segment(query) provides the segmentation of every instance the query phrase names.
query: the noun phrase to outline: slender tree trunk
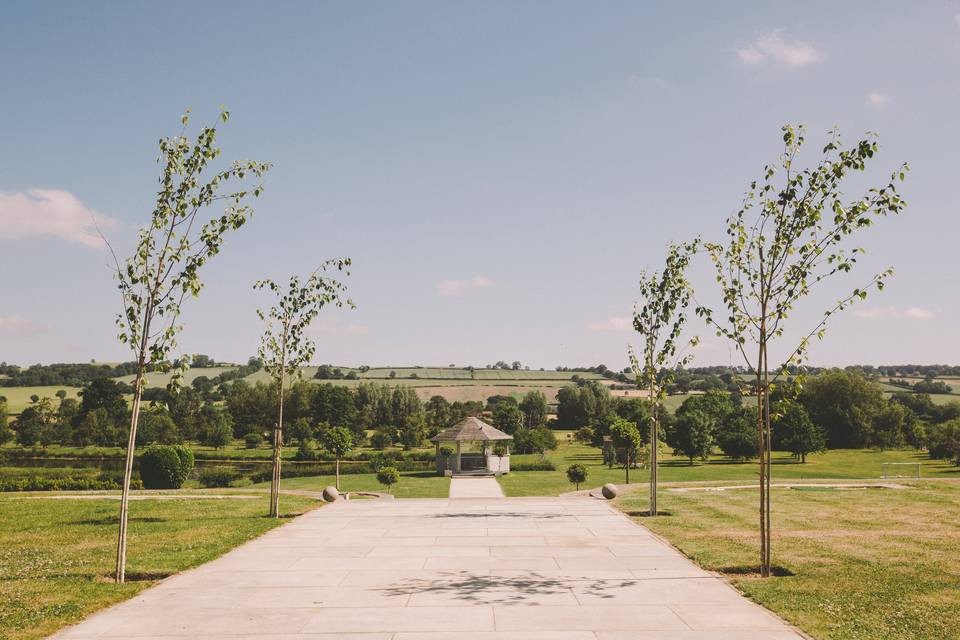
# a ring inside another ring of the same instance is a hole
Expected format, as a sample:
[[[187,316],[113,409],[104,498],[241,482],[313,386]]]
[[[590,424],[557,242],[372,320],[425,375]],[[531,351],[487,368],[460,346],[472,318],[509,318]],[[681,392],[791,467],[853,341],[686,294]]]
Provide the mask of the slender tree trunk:
[[[772,491],[771,481],[772,477],[772,435],[770,411],[769,367],[766,340],[763,345],[764,409],[763,418],[765,431],[766,463],[765,479],[766,483],[765,495],[766,545],[766,554],[764,560],[762,574],[765,578],[771,574],[772,522],[771,497]]]
[[[630,484],[629,476],[630,462],[630,452],[628,447],[625,453],[625,480],[626,484]]]
[[[271,485],[271,492],[270,517],[279,518],[279,496],[281,473],[282,436],[283,424],[283,392],[285,376],[285,362],[283,362],[280,369],[279,386],[279,400],[278,419],[274,434],[273,471]]]
[[[338,456],[336,459],[336,488],[339,493],[340,490],[340,459]]]
[[[137,427],[142,395],[143,366],[141,363],[135,381],[135,387],[124,472],[121,500],[115,570],[115,582],[120,583],[125,583],[125,570],[127,539],[127,532],[130,486],[131,486]]]
[[[658,403],[654,395],[654,384],[650,385],[650,397],[652,402],[650,428],[650,476],[649,499],[649,516],[656,516],[658,512],[657,502],[658,482]]]
[[[766,533],[766,486],[765,478],[766,474],[765,455],[765,432],[763,420],[763,391],[761,382],[762,356],[761,363],[756,372],[756,385],[758,417],[758,437],[760,481],[760,499],[759,521],[760,535],[760,566],[761,574],[766,576],[765,570],[766,548],[767,544]]]

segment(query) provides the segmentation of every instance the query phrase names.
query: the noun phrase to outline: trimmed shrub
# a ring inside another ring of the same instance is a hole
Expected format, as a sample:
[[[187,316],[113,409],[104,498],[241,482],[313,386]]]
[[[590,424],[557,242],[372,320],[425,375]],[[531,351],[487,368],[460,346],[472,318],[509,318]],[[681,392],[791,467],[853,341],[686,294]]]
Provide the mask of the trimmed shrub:
[[[181,487],[193,468],[194,462],[193,454],[187,447],[179,446],[152,445],[145,450],[140,460],[140,474],[144,487],[148,489],[177,489]]]
[[[378,471],[376,475],[378,482],[386,486],[389,492],[391,486],[400,480],[400,475],[398,470],[393,467],[384,467]]]
[[[202,486],[209,488],[218,488],[229,487],[231,483],[239,478],[239,474],[233,469],[226,467],[209,467],[201,470],[199,474],[199,481]]]
[[[261,445],[263,441],[263,437],[261,433],[257,432],[252,432],[245,435],[244,438],[245,447],[248,449],[256,449]]]
[[[530,462],[511,462],[511,471],[556,471],[556,466],[552,460],[545,459],[540,461]]]
[[[589,474],[588,470],[583,464],[574,464],[567,467],[566,474],[569,482],[576,485],[576,490],[579,490],[579,485],[586,482]]]

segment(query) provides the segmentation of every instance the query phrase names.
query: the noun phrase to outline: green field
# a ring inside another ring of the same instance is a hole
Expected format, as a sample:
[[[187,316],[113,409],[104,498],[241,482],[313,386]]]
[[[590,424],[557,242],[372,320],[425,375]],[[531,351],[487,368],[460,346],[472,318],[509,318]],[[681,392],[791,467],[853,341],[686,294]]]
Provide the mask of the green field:
[[[31,499],[7,495],[0,497],[0,639],[23,640],[45,637],[64,625],[75,623],[97,610],[137,594],[161,578],[208,561],[285,521],[267,518],[268,498],[260,493],[254,499],[142,501],[131,502],[127,575],[130,581],[120,586],[112,583],[118,501],[112,500],[71,500]],[[288,514],[299,514],[320,504],[312,499],[283,495],[282,510]]]
[[[764,579],[757,577],[758,552],[756,491],[745,490],[679,493],[663,491],[658,507],[671,515],[636,518],[706,568],[724,573],[740,591],[820,640],[942,640],[960,637],[960,557],[957,553],[957,541],[960,537],[960,482],[915,482],[905,490],[775,490],[772,501],[774,529],[773,560],[780,576]],[[631,515],[645,513],[647,493],[640,491],[623,495],[615,504]]]
[[[926,454],[913,450],[890,450],[882,452],[869,450],[831,450],[822,454],[810,455],[806,463],[799,463],[786,452],[774,453],[773,480],[834,479],[880,478],[883,462],[919,462],[922,466],[921,477],[960,478],[960,468],[947,461],[929,459]],[[608,482],[623,484],[625,479],[624,469],[620,466],[609,469],[603,463],[599,449],[571,441],[566,436],[567,432],[558,432],[559,448],[546,456],[556,464],[556,471],[515,471],[500,478],[500,482],[507,496],[554,495],[574,490],[565,475],[566,468],[573,463],[583,464],[588,468],[589,478],[586,487],[598,487]],[[698,461],[691,467],[687,459],[664,454],[661,458],[659,478],[661,482],[757,481],[758,466],[756,461],[742,462],[732,461],[722,456],[714,456],[705,463]],[[631,483],[642,483],[648,481],[649,473],[646,469],[631,469]],[[538,461],[537,455],[514,455],[511,463]]]
[[[77,398],[80,388],[75,387],[55,386],[35,386],[33,387],[0,387],[0,396],[7,397],[7,405],[8,411],[12,414],[19,414],[24,409],[31,404],[30,395],[36,395],[42,398],[47,397],[53,399],[57,402],[56,395],[57,391],[62,390],[67,392],[67,397]]]
[[[227,371],[235,370],[238,367],[232,366],[226,366],[222,367],[192,368],[184,372],[181,378],[183,384],[191,384],[194,379],[202,376],[213,378],[218,375]],[[163,387],[167,385],[172,377],[171,373],[152,372],[145,375],[148,387]],[[135,375],[128,375],[114,378],[116,380],[130,384],[135,380]]]
[[[439,476],[432,472],[401,472],[401,480],[388,491],[397,498],[448,498],[450,478]],[[375,474],[341,474],[341,491],[356,491],[385,492],[386,488],[376,480]],[[286,490],[297,490],[322,491],[325,487],[335,485],[335,476],[312,476],[308,477],[283,479],[280,486]],[[270,483],[266,482],[253,486],[253,488],[269,488]]]

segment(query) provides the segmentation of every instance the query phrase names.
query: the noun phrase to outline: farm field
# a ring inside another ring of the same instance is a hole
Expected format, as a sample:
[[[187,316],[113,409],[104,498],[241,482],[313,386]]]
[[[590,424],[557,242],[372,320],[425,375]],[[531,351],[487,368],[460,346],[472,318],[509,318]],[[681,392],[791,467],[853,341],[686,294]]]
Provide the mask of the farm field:
[[[960,592],[957,588],[960,558],[956,553],[956,541],[960,535],[960,482],[912,482],[904,490],[775,490],[772,501],[774,526],[773,561],[777,576],[762,580],[757,575],[756,491],[661,493],[659,508],[670,514],[653,518],[637,517],[646,511],[646,491],[630,492],[617,499],[617,506],[666,539],[705,568],[724,573],[739,590],[819,640],[941,640],[958,637],[960,626]]]
[[[788,452],[774,452],[773,480],[859,479],[881,477],[883,462],[913,462],[921,464],[921,477],[960,478],[960,468],[945,460],[930,460],[925,453],[912,450],[892,450],[882,451],[867,449],[863,450],[833,450],[809,456],[807,463],[798,463]],[[598,487],[608,482],[623,484],[625,476],[623,467],[606,468],[599,449],[568,440],[564,435],[558,435],[560,442],[557,450],[546,455],[556,466],[556,471],[514,471],[498,479],[507,496],[556,495],[574,490],[565,475],[566,468],[573,463],[584,464],[588,469],[589,477],[583,488]],[[661,453],[659,478],[662,483],[678,482],[757,481],[757,461],[737,462],[722,456],[713,456],[706,463],[697,461],[692,467],[687,459]],[[630,469],[631,483],[645,483],[649,477],[647,469]],[[539,455],[514,455],[511,464],[539,460]]]
[[[268,498],[259,493],[253,499],[136,501],[130,504],[130,530],[126,584],[112,584],[119,503],[114,500],[78,500],[32,499],[7,494],[0,497],[0,638],[15,640],[41,639],[63,626],[74,623],[97,610],[133,596],[164,577],[208,561],[285,521],[267,518]],[[284,514],[297,515],[320,504],[316,500],[285,495],[281,503]]]
[[[42,398],[46,397],[51,398],[57,403],[56,394],[58,390],[63,390],[67,392],[67,397],[74,398],[78,398],[78,393],[81,389],[77,387],[55,386],[35,386],[31,387],[0,387],[0,396],[7,397],[7,410],[12,414],[19,414],[24,409],[31,404],[30,396],[36,395]]]
[[[181,378],[182,384],[190,384],[195,379],[202,376],[212,378],[227,371],[235,370],[238,367],[232,366],[225,366],[222,367],[191,368],[184,372]],[[167,385],[172,377],[171,373],[154,372],[146,374],[146,379],[149,387],[162,387]],[[135,375],[119,376],[113,379],[130,384],[134,381]]]

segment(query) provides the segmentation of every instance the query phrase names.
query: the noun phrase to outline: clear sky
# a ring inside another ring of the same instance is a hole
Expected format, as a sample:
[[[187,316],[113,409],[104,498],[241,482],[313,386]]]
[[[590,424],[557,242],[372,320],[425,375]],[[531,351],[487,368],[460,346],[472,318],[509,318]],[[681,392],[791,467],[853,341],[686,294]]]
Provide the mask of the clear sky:
[[[957,241],[960,230],[960,2],[943,0],[920,2],[714,2],[283,2],[6,2],[0,8],[0,360],[21,363],[128,359],[112,325],[119,303],[106,258],[88,222],[93,211],[116,244],[126,248],[151,209],[156,187],[156,140],[179,131],[179,116],[187,106],[204,123],[225,103],[233,115],[221,134],[224,158],[250,157],[275,163],[251,224],[235,234],[202,275],[207,287],[185,310],[181,349],[238,361],[255,352],[261,325],[253,310],[264,299],[250,288],[255,279],[310,272],[324,258],[350,255],[356,264],[349,285],[357,310],[325,313],[314,328],[320,361],[347,364],[483,364],[516,359],[534,367],[599,363],[623,367],[638,271],[659,264],[665,243],[698,234],[718,239],[750,180],[778,155],[779,128],[785,121],[809,126],[806,160],[814,161],[827,129],[837,125],[848,141],[870,129],[881,135],[882,151],[868,175],[876,183],[903,160],[914,168],[903,189],[910,206],[899,219],[884,221],[862,238],[869,253],[851,287],[890,263],[898,270],[886,290],[837,322],[812,353],[815,364],[960,362]],[[702,364],[738,363],[723,344],[712,338],[697,355]],[[795,319],[805,327],[834,293],[828,291]],[[695,275],[705,300],[714,285],[701,268]]]

